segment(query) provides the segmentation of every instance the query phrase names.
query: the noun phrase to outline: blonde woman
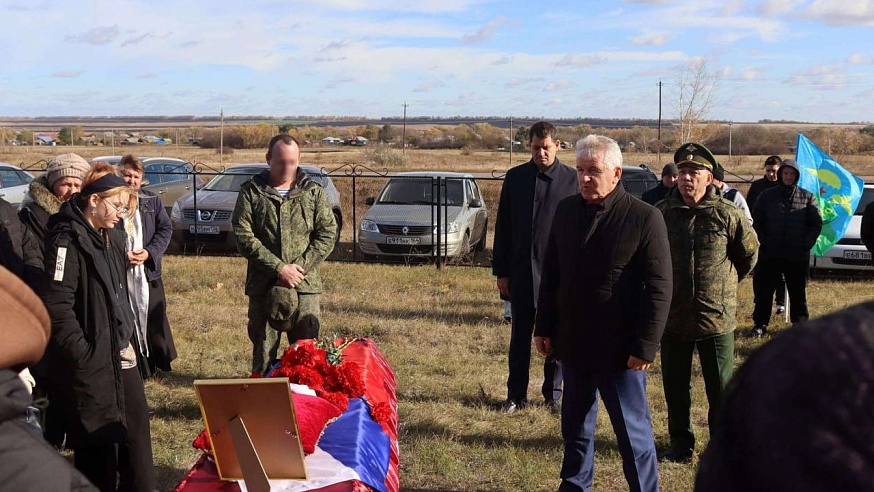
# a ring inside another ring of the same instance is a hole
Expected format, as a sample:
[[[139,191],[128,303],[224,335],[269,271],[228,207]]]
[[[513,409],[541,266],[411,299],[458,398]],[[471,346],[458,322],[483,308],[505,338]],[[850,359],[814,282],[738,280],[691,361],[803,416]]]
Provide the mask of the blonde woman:
[[[42,296],[52,320],[52,335],[50,341],[52,377],[65,382],[67,393],[61,401],[67,402],[67,446],[73,449],[75,467],[102,491],[152,491],[155,485],[148,412],[142,379],[137,369],[135,322],[131,310],[127,292],[125,239],[123,231],[114,228],[118,222],[135,211],[136,196],[109,164],[97,163],[82,183],[82,191],[72,196],[49,221],[46,246],[46,268],[50,278]]]

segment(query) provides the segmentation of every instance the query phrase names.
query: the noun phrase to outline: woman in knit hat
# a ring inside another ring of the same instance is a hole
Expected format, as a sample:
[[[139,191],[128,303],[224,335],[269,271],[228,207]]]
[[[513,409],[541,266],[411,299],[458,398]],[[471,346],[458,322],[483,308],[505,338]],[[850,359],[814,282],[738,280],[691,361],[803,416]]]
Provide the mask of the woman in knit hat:
[[[125,232],[114,227],[123,219],[136,211],[136,196],[110,164],[98,163],[84,181],[81,193],[73,195],[49,221],[46,244],[46,267],[51,277],[41,294],[52,321],[52,334],[49,359],[52,379],[66,383],[67,444],[74,451],[74,466],[103,492],[120,490],[136,492],[153,491],[155,484],[148,411],[143,382],[137,367],[135,323],[128,296],[126,272]]]
[[[73,194],[79,192],[84,178],[91,170],[91,165],[83,158],[71,152],[53,157],[49,162],[44,174],[30,183],[28,192],[19,210],[19,218],[35,239],[38,247],[26,255],[35,256],[33,261],[39,264],[43,263],[44,256],[46,225],[50,217],[59,211],[62,203],[66,202]],[[35,291],[40,292],[41,285],[30,285]],[[30,258],[25,256],[26,262]]]
[[[45,173],[40,177],[33,180],[18,212],[21,222],[27,230],[27,235],[32,238],[32,247],[23,249],[23,260],[26,265],[35,265],[40,267],[31,269],[24,279],[35,292],[40,293],[49,277],[43,268],[44,262],[46,227],[50,217],[58,212],[62,204],[80,190],[83,180],[92,168],[84,158],[72,153],[54,156],[49,162]],[[59,415],[54,402],[50,401],[44,415],[44,431],[46,439],[58,448],[63,444],[65,431],[62,424],[63,415]],[[29,369],[37,382],[34,391],[36,398],[45,397],[51,390],[52,381],[48,377],[48,362],[47,357]]]

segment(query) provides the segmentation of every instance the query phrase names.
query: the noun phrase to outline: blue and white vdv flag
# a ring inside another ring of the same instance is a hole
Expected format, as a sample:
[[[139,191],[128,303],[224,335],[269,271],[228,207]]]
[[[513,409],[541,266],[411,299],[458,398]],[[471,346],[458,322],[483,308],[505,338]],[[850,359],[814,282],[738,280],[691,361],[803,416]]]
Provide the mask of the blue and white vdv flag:
[[[842,238],[861,199],[864,182],[847,170],[803,135],[799,132],[797,141],[796,160],[800,170],[799,186],[813,193],[818,200],[823,222],[822,231],[813,249],[814,256],[820,257]]]

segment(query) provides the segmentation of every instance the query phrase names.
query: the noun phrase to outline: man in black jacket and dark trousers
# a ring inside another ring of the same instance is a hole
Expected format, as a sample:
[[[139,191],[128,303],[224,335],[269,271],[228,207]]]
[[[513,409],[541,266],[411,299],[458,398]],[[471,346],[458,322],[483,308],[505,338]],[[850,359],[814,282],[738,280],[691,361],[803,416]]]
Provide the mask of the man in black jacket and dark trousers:
[[[755,275],[759,278],[760,288],[755,291],[754,327],[748,336],[761,338],[766,335],[771,315],[771,303],[782,274],[785,278],[790,302],[790,318],[793,323],[807,320],[809,315],[806,298],[806,286],[808,277],[810,249],[815,245],[823,224],[817,200],[811,192],[797,186],[801,171],[793,158],[782,161],[778,173],[780,185],[766,190],[758,197],[753,209],[753,224],[760,242],[760,253]]]
[[[627,482],[631,491],[658,491],[657,459],[646,392],[646,371],[656,355],[670,309],[672,294],[672,273],[671,254],[664,218],[658,210],[627,193],[619,183],[622,172],[622,154],[616,142],[606,137],[591,135],[577,142],[576,161],[580,193],[562,201],[556,211],[543,268],[534,341],[538,352],[546,356],[557,355],[562,364],[564,377],[564,396],[562,414],[564,453],[559,491],[591,490],[594,470],[594,436],[599,392],[614,428]]]
[[[676,187],[678,181],[679,173],[678,167],[673,163],[664,165],[662,172],[661,180],[659,184],[643,193],[641,199],[650,205],[654,205],[665,198],[669,191]]]
[[[773,155],[767,158],[764,163],[764,176],[752,182],[747,194],[746,200],[751,212],[754,207],[756,201],[762,192],[773,187],[779,186],[778,170],[783,159],[778,156]],[[785,312],[786,289],[785,282],[782,276],[775,290],[776,300],[776,314],[780,315]],[[753,276],[753,286],[754,294],[763,289],[761,280],[762,276]]]
[[[512,306],[511,338],[508,361],[509,369],[507,400],[502,407],[503,413],[512,413],[527,404],[531,342],[537,305],[536,301],[549,231],[557,205],[562,199],[578,193],[575,170],[562,164],[555,155],[561,143],[556,138],[556,129],[552,124],[543,121],[534,124],[529,132],[529,145],[533,159],[509,170],[503,184],[497,215],[493,253],[493,273],[497,278],[497,287],[502,296],[509,296]],[[552,412],[560,413],[562,374],[560,366],[553,357],[548,357],[544,364],[543,397]]]

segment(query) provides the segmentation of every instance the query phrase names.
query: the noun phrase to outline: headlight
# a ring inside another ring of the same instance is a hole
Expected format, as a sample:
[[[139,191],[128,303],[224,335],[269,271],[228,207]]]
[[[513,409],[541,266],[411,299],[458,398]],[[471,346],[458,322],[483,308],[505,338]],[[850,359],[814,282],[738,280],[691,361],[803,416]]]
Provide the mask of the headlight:
[[[362,231],[378,233],[379,231],[377,224],[371,220],[366,219],[361,221],[361,229]]]
[[[441,227],[440,234],[448,233],[449,234],[457,233],[459,229],[459,224],[456,222],[452,222],[448,224],[448,231],[447,228],[447,224],[442,222]],[[433,234],[438,234],[436,225],[433,230]]]
[[[181,209],[178,203],[179,202],[175,202],[172,208],[171,213],[171,219],[173,219],[177,221],[181,221],[182,217]]]

